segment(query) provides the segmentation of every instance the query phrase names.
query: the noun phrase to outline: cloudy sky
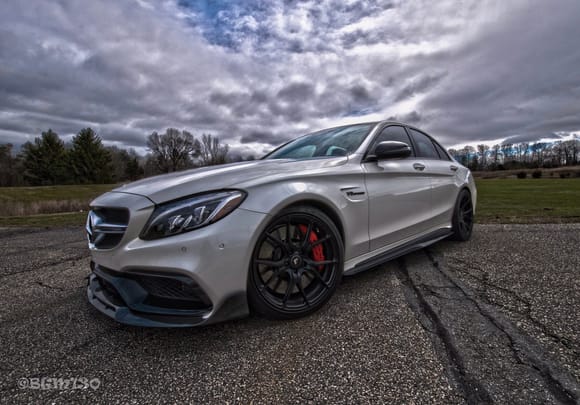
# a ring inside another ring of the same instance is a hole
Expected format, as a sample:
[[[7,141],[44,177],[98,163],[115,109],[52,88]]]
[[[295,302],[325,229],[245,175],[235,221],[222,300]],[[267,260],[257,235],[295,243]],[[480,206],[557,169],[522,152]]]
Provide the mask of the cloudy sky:
[[[199,0],[1,0],[0,5],[0,142],[20,144],[50,127],[66,138],[86,126],[95,128],[106,142],[144,151],[146,135],[172,127],[216,134],[238,152],[259,154],[298,134],[334,125],[394,117],[425,129],[447,146],[506,138],[530,140],[580,131],[580,0],[531,1],[433,0],[317,0],[295,1],[269,0]]]

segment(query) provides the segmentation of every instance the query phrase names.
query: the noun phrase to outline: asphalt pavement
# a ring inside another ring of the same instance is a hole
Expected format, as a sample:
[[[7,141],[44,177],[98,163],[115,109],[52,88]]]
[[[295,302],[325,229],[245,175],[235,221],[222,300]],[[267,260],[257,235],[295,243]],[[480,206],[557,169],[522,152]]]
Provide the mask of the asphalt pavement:
[[[276,322],[254,317],[199,328],[181,329],[145,329],[120,325],[97,312],[87,303],[85,290],[89,261],[85,238],[82,229],[0,229],[0,400],[4,403],[145,402],[236,403],[441,403],[579,403],[580,356],[580,225],[479,225],[470,243],[443,242],[353,277],[345,278],[334,297],[321,311],[301,320]]]

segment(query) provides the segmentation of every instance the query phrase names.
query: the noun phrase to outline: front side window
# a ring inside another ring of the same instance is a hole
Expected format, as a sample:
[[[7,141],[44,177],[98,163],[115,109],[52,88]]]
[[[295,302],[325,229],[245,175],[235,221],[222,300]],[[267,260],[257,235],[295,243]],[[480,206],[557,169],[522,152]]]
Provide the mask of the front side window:
[[[356,125],[346,126],[319,131],[296,139],[280,147],[264,157],[263,159],[306,159],[320,157],[341,156],[345,156],[356,151],[375,124],[358,124]]]
[[[434,159],[439,159],[439,155],[436,150],[434,145],[430,138],[426,135],[420,132],[410,128],[410,132],[417,149],[416,153],[417,157],[429,158]]]
[[[412,148],[412,145],[405,129],[402,126],[392,125],[383,129],[379,135],[376,138],[372,145],[370,150],[374,152],[374,148],[381,142],[388,141],[393,141],[402,142],[408,145]]]

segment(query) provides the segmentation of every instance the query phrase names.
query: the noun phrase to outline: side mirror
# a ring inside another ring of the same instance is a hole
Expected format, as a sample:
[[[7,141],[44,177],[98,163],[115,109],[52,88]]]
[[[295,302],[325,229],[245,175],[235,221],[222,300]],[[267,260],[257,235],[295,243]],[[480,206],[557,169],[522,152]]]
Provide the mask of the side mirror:
[[[383,141],[376,145],[374,152],[374,157],[378,160],[400,158],[405,158],[410,156],[412,151],[410,146],[404,142],[392,141]]]

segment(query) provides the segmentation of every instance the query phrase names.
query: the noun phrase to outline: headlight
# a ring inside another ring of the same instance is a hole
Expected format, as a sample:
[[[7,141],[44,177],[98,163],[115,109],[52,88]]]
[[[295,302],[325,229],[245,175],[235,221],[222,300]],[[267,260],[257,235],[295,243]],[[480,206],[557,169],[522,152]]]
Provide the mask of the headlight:
[[[149,240],[157,239],[190,231],[207,225],[215,222],[227,215],[240,205],[246,195],[243,191],[231,190],[229,191],[222,191],[199,195],[159,205],[154,211],[141,234],[140,239]]]

